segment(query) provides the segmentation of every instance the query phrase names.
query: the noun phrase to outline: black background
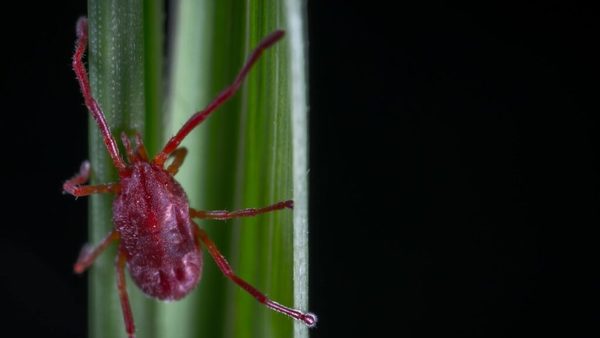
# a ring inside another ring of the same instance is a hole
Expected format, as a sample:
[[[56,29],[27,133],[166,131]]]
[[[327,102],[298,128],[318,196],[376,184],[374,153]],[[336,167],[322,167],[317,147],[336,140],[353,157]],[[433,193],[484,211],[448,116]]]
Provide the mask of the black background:
[[[483,2],[475,4],[446,1],[426,1],[388,5],[358,1],[309,1],[311,129],[311,309],[321,317],[312,337],[349,337],[372,336],[432,337],[438,335],[469,337],[541,336],[551,334],[598,337],[600,310],[598,263],[599,217],[598,108],[591,105],[597,95],[596,57],[591,53],[598,41],[591,9],[576,2]],[[59,191],[62,183],[86,156],[87,119],[70,64],[76,18],[85,13],[85,1],[61,2],[60,7],[50,2],[14,4],[3,9],[0,91],[3,202],[0,235],[0,271],[4,330],[16,332],[16,336],[83,337],[86,327],[85,280],[72,274],[71,266],[86,236],[85,203],[75,203]]]

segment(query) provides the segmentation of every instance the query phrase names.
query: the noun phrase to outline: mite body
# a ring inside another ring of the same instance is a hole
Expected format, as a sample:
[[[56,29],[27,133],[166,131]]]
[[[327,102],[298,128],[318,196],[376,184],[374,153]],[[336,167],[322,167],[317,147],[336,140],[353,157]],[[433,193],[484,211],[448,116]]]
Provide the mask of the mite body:
[[[252,66],[264,51],[283,37],[283,31],[276,31],[264,39],[252,53],[232,84],[228,87],[204,109],[192,115],[177,133],[153,159],[149,159],[140,135],[135,134],[135,150],[126,134],[122,134],[121,139],[125,149],[127,162],[122,157],[100,106],[92,95],[87,72],[82,60],[87,44],[87,18],[81,18],[77,24],[77,39],[73,65],[87,107],[99,128],[105,145],[119,176],[119,182],[96,185],[86,185],[91,170],[89,162],[85,161],[76,175],[64,183],[63,188],[65,192],[77,197],[100,193],[112,193],[116,195],[113,205],[113,230],[95,247],[85,245],[74,267],[76,273],[84,272],[111,243],[118,242],[118,255],[116,261],[117,287],[127,333],[130,338],[135,337],[135,326],[125,283],[125,266],[139,288],[146,294],[154,298],[167,301],[180,299],[190,293],[199,282],[202,272],[202,245],[206,248],[223,274],[267,307],[301,321],[311,327],[315,325],[317,317],[313,314],[290,308],[273,301],[235,274],[227,261],[205,231],[197,226],[191,219],[220,220],[252,216],[283,209],[292,209],[294,203],[290,200],[255,209],[204,211],[191,208],[184,190],[174,178],[187,153],[186,148],[179,148],[179,144],[190,132],[236,92]],[[171,163],[165,168],[165,162],[172,157]]]
[[[127,267],[132,278],[145,294],[162,300],[177,300],[188,294],[197,284],[200,278],[202,269],[202,256],[189,212],[189,205],[185,192],[169,173],[162,168],[146,162],[141,161],[135,163],[120,176],[121,191],[113,202],[113,218],[116,230],[120,236],[122,249],[127,257]]]

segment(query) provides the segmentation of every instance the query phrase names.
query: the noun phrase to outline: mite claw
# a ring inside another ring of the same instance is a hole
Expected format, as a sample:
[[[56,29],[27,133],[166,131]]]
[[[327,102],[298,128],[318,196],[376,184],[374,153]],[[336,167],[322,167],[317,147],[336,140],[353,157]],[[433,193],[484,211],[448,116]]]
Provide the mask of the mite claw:
[[[289,201],[285,201],[284,204],[286,208],[292,209],[294,208],[294,204],[293,200],[287,200]]]
[[[84,35],[87,36],[87,29],[88,27],[87,22],[87,18],[85,17],[80,17],[77,22],[76,27],[76,33],[78,38],[84,36]]]
[[[75,273],[79,274],[85,271],[86,267],[85,261],[87,257],[89,257],[91,252],[93,251],[93,246],[92,246],[88,243],[86,243],[82,248],[79,255],[76,263],[75,263],[73,268]]]
[[[311,328],[315,327],[318,320],[317,316],[315,314],[311,313],[307,313],[300,319],[310,328]]]

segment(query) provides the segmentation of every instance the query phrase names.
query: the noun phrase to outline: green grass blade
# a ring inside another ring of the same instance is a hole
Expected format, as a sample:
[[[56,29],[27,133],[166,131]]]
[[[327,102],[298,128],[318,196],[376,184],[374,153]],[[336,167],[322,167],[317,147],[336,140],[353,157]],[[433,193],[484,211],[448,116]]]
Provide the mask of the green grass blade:
[[[168,108],[170,119],[170,135],[174,134],[193,113],[203,107],[219,93],[234,77],[243,60],[243,15],[231,18],[231,13],[245,13],[244,3],[236,1],[180,1],[175,14],[175,28],[172,52],[170,98]],[[236,167],[239,121],[241,102],[239,94],[220,109],[207,121],[187,137],[183,144],[190,151],[185,163],[176,178],[185,188],[192,206],[199,209],[221,209],[233,207],[236,178]],[[178,304],[173,304],[176,312],[168,311],[164,318],[161,330],[166,335],[177,331],[177,337],[222,337],[225,333],[223,322],[225,315],[228,283],[212,262],[210,257],[205,253],[205,265],[202,279],[197,290]],[[214,223],[205,227],[226,257],[230,248],[228,240],[232,232],[231,224]]]
[[[258,4],[233,1],[190,1],[182,0],[177,11],[171,70],[171,88],[168,112],[171,117],[170,134],[174,133],[193,112],[204,106],[232,81],[250,51],[264,37],[274,30],[281,28],[288,30],[286,38],[267,52],[252,71],[241,92],[188,137],[184,144],[191,152],[177,178],[188,191],[192,207],[204,209],[233,209],[265,205],[294,197],[296,204],[295,212],[283,211],[259,217],[224,223],[201,222],[238,274],[279,302],[306,309],[307,279],[307,257],[306,226],[307,222],[306,105],[303,50],[304,35],[302,3],[288,4],[273,0]],[[207,255],[203,280],[195,293],[183,303],[176,305],[182,311],[164,320],[164,334],[175,332],[186,324],[181,316],[188,316],[195,310],[196,323],[192,334],[177,337],[291,337],[294,333],[294,322],[288,318],[268,310],[224,277]],[[296,67],[291,63],[292,51],[298,52],[300,64]],[[306,330],[300,324],[297,336],[306,336]],[[293,20],[300,24],[290,25]]]
[[[152,135],[156,132],[155,121],[160,119],[159,113],[161,100],[158,83],[162,82],[160,71],[162,30],[152,30],[152,25],[143,14],[160,16],[161,1],[147,1],[89,0],[88,5],[89,29],[90,35],[88,57],[90,80],[93,93],[103,110],[114,135],[118,138],[122,130],[131,133],[139,130],[152,150],[160,140],[160,135]],[[90,270],[89,313],[90,319],[89,336],[98,338],[117,337],[126,337],[121,310],[116,288],[114,262],[116,248],[113,246],[99,258]],[[113,182],[117,179],[116,174],[94,122],[90,120],[90,158],[92,165],[91,184]],[[95,195],[90,197],[89,230],[91,243],[98,243],[112,228],[112,195]],[[156,337],[153,320],[156,302],[145,297],[128,279],[128,287],[138,332],[142,336],[146,338]]]
[[[145,136],[146,134],[145,145],[150,155],[158,153],[163,145],[163,141],[165,131],[163,126],[164,118],[163,94],[165,86],[163,73],[164,67],[164,53],[163,49],[164,41],[164,27],[165,17],[163,0],[144,0],[143,8],[144,22],[144,77],[145,99]]]
[[[285,0],[285,7],[289,44],[289,64],[287,70],[290,75],[290,104],[292,131],[293,162],[293,184],[295,205],[293,239],[294,251],[293,256],[294,268],[293,272],[294,280],[294,306],[303,309],[308,309],[308,261],[309,257],[308,244],[308,195],[308,114],[307,43],[308,34],[306,25],[307,11],[305,1],[297,0]],[[297,322],[294,325],[294,338],[307,338],[310,330],[305,326]]]

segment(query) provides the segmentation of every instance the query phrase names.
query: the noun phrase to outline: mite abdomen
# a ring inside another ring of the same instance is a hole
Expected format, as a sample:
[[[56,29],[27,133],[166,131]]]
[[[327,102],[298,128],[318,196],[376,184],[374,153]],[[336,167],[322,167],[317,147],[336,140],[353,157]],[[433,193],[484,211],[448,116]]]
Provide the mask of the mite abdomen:
[[[127,255],[127,266],[132,278],[145,294],[163,300],[174,300],[182,298],[196,286],[200,278],[202,269],[201,253],[193,233],[189,213],[189,205],[185,194],[177,182],[160,167],[143,161],[132,164],[131,171],[121,177],[121,191],[113,205],[113,215],[120,215],[113,220],[121,239],[121,245]]]

